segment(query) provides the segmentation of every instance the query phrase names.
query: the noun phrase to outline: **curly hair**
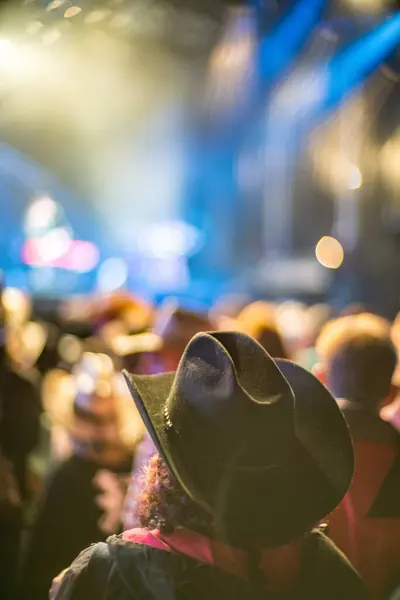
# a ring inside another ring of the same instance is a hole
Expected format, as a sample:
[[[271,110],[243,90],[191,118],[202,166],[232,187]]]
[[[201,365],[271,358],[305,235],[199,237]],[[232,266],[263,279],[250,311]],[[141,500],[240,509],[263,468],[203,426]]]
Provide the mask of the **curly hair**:
[[[141,527],[149,530],[157,529],[162,533],[169,534],[179,527],[191,529],[209,536],[213,529],[213,518],[187,496],[173,475],[169,472],[163,459],[157,453],[150,460],[145,470],[143,490],[139,497],[136,512],[137,521]]]

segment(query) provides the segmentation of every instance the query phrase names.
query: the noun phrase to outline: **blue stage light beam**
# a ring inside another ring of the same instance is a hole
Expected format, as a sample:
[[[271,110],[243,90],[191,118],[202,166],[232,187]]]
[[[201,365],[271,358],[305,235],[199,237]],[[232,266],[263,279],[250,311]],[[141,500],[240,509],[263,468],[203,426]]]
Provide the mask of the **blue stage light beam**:
[[[321,107],[323,111],[334,109],[351,92],[356,90],[400,44],[400,13],[397,13],[372,31],[346,48],[333,59],[327,70],[327,87]]]
[[[311,39],[314,28],[318,23],[328,3],[327,0],[297,0],[285,13],[276,25],[258,40],[257,46],[254,52],[253,63],[249,68],[255,75],[243,84],[241,90],[241,99],[236,106],[231,106],[229,110],[225,110],[223,117],[217,115],[212,118],[213,125],[210,129],[220,144],[240,146],[255,115],[260,116],[267,101],[268,93],[274,85],[298,58],[305,44]],[[255,17],[259,16],[263,9],[257,0],[252,5]],[[240,23],[240,15],[235,22],[236,28]]]
[[[324,10],[328,4],[327,0],[298,0],[276,26],[273,31],[268,33],[260,42],[258,56],[259,75],[262,83],[270,85],[276,81],[290,66],[294,60],[298,58],[300,52],[305,44],[310,38],[314,28],[319,21]]]
[[[354,93],[388,56],[396,50],[400,43],[400,13],[391,17],[374,29],[342,50],[326,64],[314,64],[307,73],[303,81],[301,73],[296,84],[289,93],[288,102],[277,103],[273,129],[286,128],[288,122],[303,134],[317,126],[339,106],[349,95]]]

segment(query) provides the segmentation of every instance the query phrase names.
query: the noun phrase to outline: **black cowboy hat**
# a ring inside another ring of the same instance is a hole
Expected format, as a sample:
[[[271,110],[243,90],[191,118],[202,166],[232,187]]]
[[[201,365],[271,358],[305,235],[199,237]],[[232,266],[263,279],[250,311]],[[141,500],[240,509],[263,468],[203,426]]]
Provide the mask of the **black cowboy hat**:
[[[353,475],[353,448],[345,421],[334,399],[328,391],[310,372],[287,360],[273,360],[255,340],[241,332],[198,333],[188,344],[176,372],[151,376],[138,376],[124,373],[136,405],[160,453],[186,493],[207,512],[213,515],[217,536],[237,545],[279,546],[304,533],[335,508],[347,491]]]

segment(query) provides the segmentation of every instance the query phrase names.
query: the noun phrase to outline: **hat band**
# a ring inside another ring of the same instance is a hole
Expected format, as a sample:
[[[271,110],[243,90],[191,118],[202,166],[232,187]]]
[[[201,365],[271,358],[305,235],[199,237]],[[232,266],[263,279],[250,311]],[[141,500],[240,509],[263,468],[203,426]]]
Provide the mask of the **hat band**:
[[[165,429],[167,432],[174,429],[171,417],[169,411],[167,403],[165,401],[163,413]]]

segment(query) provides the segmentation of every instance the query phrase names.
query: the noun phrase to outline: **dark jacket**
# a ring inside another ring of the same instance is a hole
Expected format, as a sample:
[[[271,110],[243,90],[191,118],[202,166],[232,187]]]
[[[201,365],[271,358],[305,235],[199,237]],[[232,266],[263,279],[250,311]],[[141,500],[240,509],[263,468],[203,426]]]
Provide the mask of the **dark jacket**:
[[[21,494],[24,498],[27,493],[27,457],[39,441],[41,408],[38,383],[25,374],[15,371],[4,358],[3,352],[0,348],[0,408],[1,412],[0,425],[0,443],[3,452],[13,465],[15,474],[19,484]]]
[[[79,456],[72,456],[57,466],[49,478],[40,504],[29,542],[22,575],[22,596],[31,600],[47,600],[52,578],[69,565],[81,550],[91,543],[102,541],[107,537],[98,524],[103,513],[94,500],[99,492],[93,481],[98,471],[106,467]],[[108,470],[126,476],[130,469],[130,459],[125,463]]]
[[[216,567],[204,564],[182,555],[122,540],[118,535],[110,538],[107,543],[90,547],[80,554],[67,573],[56,596],[56,600],[221,600],[263,600],[281,598],[293,600],[347,600],[365,600],[363,583],[348,561],[324,535],[318,532],[314,532],[308,536],[299,577],[289,594],[282,595],[270,592],[265,581],[243,580],[223,572]]]
[[[0,452],[2,456],[0,468],[4,468],[6,458],[8,462],[7,477],[4,471],[0,477],[2,486],[6,486],[5,479],[9,482],[8,488],[13,490],[21,498],[26,499],[28,490],[27,479],[27,464],[28,456],[37,443],[39,438],[41,409],[37,385],[22,374],[15,371],[11,368],[5,355],[4,347],[0,347]],[[16,503],[11,505],[7,502],[0,506],[0,598],[6,600],[14,597],[20,549],[19,545],[22,526],[22,506]],[[0,493],[9,497],[9,493],[3,488]]]
[[[340,549],[346,554],[365,581],[371,597],[377,600],[386,599],[389,595],[400,583],[400,435],[389,423],[385,422],[374,412],[365,410],[361,405],[340,400],[342,409],[352,434],[355,454],[355,469],[353,481],[342,503],[329,518],[329,534]]]

